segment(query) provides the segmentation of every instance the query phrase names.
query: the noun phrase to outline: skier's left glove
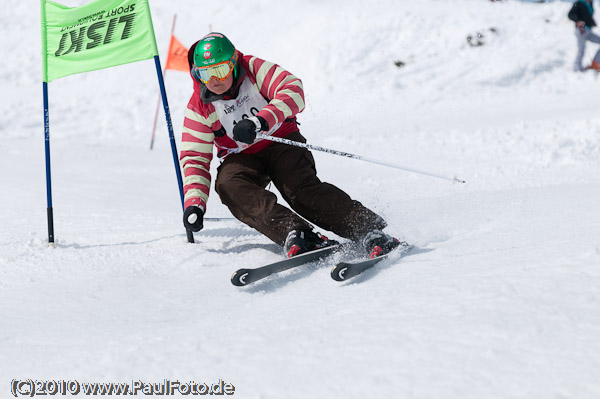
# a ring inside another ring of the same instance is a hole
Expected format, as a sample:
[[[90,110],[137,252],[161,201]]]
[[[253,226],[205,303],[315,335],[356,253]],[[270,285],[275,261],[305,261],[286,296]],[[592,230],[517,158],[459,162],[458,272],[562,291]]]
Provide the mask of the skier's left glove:
[[[203,222],[204,212],[202,208],[196,205],[192,205],[187,207],[184,212],[183,217],[183,223],[186,228],[192,232],[196,232],[200,231],[203,227]]]
[[[234,140],[248,144],[252,144],[256,138],[257,133],[261,131],[268,131],[268,124],[265,119],[259,116],[254,116],[249,118],[242,120],[235,125],[233,129],[233,136]]]

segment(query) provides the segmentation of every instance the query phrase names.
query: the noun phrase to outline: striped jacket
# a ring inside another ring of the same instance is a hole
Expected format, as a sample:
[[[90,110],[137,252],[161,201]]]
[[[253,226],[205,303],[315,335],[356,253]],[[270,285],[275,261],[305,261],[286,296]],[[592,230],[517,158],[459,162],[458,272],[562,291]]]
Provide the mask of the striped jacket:
[[[186,110],[183,127],[180,160],[184,176],[184,206],[197,205],[206,210],[211,181],[210,165],[213,155],[213,147],[217,146],[217,157],[227,157],[227,152],[222,149],[234,148],[238,145],[226,135],[220,136],[218,132],[223,128],[212,103],[217,100],[211,101],[202,95],[207,91],[205,86],[194,79],[194,90]],[[281,127],[272,134],[278,137],[284,137],[298,129],[294,116],[304,109],[304,95],[302,83],[298,78],[279,66],[256,57],[239,53],[240,67],[237,81],[234,80],[234,90],[235,94],[244,80],[248,79],[265,99],[268,104],[257,113],[267,121],[270,127],[282,122]],[[241,153],[253,154],[260,151],[273,143],[263,139],[245,150]],[[224,101],[235,97],[224,96]]]

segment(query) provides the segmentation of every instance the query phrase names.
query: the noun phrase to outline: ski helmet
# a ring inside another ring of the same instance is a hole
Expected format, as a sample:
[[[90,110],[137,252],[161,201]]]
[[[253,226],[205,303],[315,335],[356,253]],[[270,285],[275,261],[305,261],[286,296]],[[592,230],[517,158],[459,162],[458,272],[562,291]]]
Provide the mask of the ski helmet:
[[[214,32],[202,38],[197,44],[194,50],[194,64],[192,69],[195,77],[204,83],[208,82],[211,78],[215,78],[219,80],[224,80],[233,72],[235,77],[237,74],[237,52],[232,44],[226,36],[220,33]]]

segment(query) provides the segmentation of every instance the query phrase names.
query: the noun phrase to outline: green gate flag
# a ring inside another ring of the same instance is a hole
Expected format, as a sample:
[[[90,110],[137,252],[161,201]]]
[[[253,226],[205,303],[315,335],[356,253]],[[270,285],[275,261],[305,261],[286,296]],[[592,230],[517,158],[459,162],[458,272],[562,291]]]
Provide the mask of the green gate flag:
[[[42,55],[43,65],[43,81],[47,82],[70,75],[148,59],[158,55],[148,0],[96,0],[83,6],[72,8],[47,0],[41,0]]]

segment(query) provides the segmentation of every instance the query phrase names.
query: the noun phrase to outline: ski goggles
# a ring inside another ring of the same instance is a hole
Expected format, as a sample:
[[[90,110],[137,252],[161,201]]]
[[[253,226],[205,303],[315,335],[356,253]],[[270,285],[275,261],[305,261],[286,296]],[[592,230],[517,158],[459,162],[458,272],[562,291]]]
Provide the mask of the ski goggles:
[[[227,79],[233,71],[237,60],[237,51],[230,60],[206,67],[193,66],[192,71],[195,77],[203,83],[205,84],[209,82],[211,79],[215,79],[219,81],[223,81]]]

